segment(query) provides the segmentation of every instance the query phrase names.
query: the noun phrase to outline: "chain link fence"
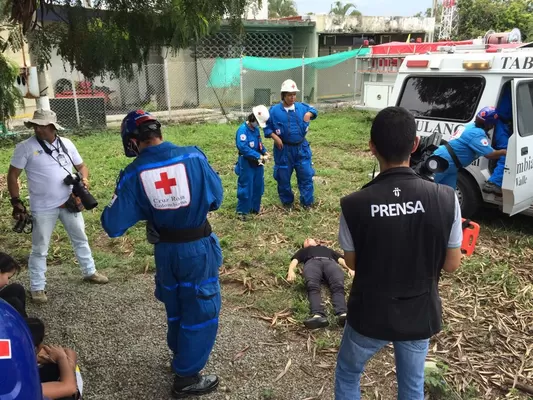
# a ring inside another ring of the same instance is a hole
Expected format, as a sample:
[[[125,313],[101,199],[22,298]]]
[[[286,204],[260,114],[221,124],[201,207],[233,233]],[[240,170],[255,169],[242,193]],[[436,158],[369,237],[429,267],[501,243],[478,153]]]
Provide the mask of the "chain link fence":
[[[356,59],[351,59],[330,68],[318,70],[309,66],[274,72],[268,72],[240,69],[239,82],[225,87],[213,87],[209,84],[216,58],[200,58],[192,61],[172,61],[142,66],[131,80],[124,78],[86,80],[81,73],[59,67],[53,68],[47,72],[48,81],[51,85],[48,89],[50,108],[57,114],[59,123],[68,129],[99,129],[119,126],[125,114],[133,109],[143,109],[152,113],[160,120],[180,123],[206,121],[220,122],[241,118],[249,113],[252,107],[259,104],[269,106],[280,101],[280,86],[285,79],[294,79],[299,89],[298,100],[312,104],[329,103],[343,101],[357,101],[361,95],[356,78]],[[30,118],[35,108],[35,100],[26,100],[26,106],[8,125],[14,131],[24,130],[23,120]]]

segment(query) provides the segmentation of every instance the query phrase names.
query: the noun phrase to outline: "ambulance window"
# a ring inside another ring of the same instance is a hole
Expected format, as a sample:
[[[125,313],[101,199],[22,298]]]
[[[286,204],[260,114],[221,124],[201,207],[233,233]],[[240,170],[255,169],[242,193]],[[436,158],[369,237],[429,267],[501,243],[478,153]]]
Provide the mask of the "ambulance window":
[[[430,119],[443,119],[451,121],[466,122],[471,121],[477,108],[485,83],[484,78],[480,77],[433,77],[410,77],[406,80],[400,100],[398,105],[407,109],[413,113],[416,117],[424,117]]]
[[[517,98],[518,130],[521,137],[529,136],[533,135],[533,82],[526,82],[524,83],[520,83],[517,88]]]

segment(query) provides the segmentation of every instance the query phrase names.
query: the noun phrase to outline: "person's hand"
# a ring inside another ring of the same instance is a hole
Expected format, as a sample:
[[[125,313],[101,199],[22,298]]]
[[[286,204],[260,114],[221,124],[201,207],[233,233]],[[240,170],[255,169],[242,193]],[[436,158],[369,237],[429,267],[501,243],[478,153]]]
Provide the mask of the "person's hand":
[[[287,280],[288,282],[292,282],[295,281],[296,277],[296,275],[294,271],[289,271],[287,276]]]
[[[304,116],[304,120],[305,122],[309,122],[311,119],[313,115],[311,112],[307,112]]]
[[[75,351],[69,348],[64,348],[64,350],[67,356],[68,361],[72,368],[75,368],[77,363],[77,356]]]
[[[37,360],[39,364],[48,364],[48,363],[52,362],[48,354],[44,348],[41,348],[38,354],[37,355]]]
[[[12,202],[13,210],[12,215],[15,220],[21,220],[23,219],[25,214],[26,214],[26,209],[22,202],[18,201],[19,202]]]
[[[353,278],[354,276],[355,278],[355,271],[351,270],[348,271],[349,276]]]
[[[90,184],[89,185],[89,180],[86,178],[82,178],[82,183],[85,187],[85,188],[89,190]]]
[[[280,150],[283,148],[283,144],[281,139],[277,136],[273,135],[272,137],[275,143],[276,147]]]
[[[51,361],[57,364],[61,361],[64,361],[68,359],[67,355],[65,351],[62,347],[58,346],[50,346],[44,345],[43,348],[46,352],[48,356]]]
[[[262,157],[263,157],[263,159],[265,162],[269,160],[270,160],[270,155],[269,153],[265,153]]]

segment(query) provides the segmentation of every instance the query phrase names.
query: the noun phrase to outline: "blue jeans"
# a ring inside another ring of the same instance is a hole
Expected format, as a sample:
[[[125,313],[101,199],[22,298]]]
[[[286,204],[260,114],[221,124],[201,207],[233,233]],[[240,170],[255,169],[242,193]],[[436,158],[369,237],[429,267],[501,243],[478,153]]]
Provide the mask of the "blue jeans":
[[[46,281],[45,275],[47,268],[46,262],[51,236],[56,225],[58,217],[63,225],[71,241],[75,255],[80,265],[81,271],[84,277],[88,277],[92,275],[96,272],[95,265],[85,232],[85,226],[82,213],[72,213],[64,208],[58,208],[46,211],[32,212],[33,221],[32,242],[32,248],[28,263],[30,279],[30,291],[39,291],[45,289]]]
[[[361,400],[360,385],[361,375],[368,360],[390,342],[366,337],[356,332],[350,325],[346,324],[337,359],[335,386],[335,400]],[[422,340],[393,342],[394,347],[398,386],[398,400],[424,400],[424,372],[425,360],[429,346],[429,339]]]

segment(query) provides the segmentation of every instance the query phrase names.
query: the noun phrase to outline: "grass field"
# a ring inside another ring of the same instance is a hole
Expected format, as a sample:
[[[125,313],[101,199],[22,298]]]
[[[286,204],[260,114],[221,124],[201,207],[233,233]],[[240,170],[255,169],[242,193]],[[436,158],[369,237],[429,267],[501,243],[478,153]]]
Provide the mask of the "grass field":
[[[313,237],[339,250],[337,236],[340,197],[357,190],[370,179],[369,175],[374,167],[374,160],[368,150],[369,129],[373,114],[353,111],[339,111],[323,114],[312,124],[308,137],[313,151],[316,206],[308,211],[301,210],[297,201],[294,211],[285,211],[280,205],[270,162],[265,169],[265,190],[262,213],[246,222],[235,217],[236,197],[236,176],[233,171],[237,156],[234,142],[237,125],[191,125],[164,127],[164,138],[179,145],[197,145],[203,149],[210,162],[222,177],[225,198],[221,209],[209,217],[214,230],[220,238],[224,253],[224,265],[221,272],[225,303],[248,310],[251,314],[270,322],[274,328],[284,331],[293,331],[312,341],[315,351],[334,352],[342,332],[334,326],[309,336],[300,323],[308,314],[308,305],[302,279],[291,285],[284,280],[290,259],[306,237]],[[441,285],[444,310],[444,331],[433,339],[429,358],[443,364],[435,380],[428,378],[428,388],[443,398],[513,398],[527,399],[519,389],[510,389],[513,383],[533,385],[533,236],[532,219],[518,217],[510,219],[492,211],[483,213],[476,220],[482,224],[482,233],[474,256],[464,260],[461,270],[453,276],[444,276]],[[154,271],[152,246],[146,242],[143,223],[135,227],[122,238],[109,239],[101,228],[99,220],[102,208],[111,200],[117,174],[131,161],[124,157],[119,135],[117,131],[71,136],[90,171],[91,191],[100,204],[96,209],[84,213],[87,231],[97,267],[113,279],[125,279],[134,274]],[[0,157],[0,192],[3,202],[0,211],[0,250],[10,253],[25,265],[31,242],[28,235],[13,233],[5,177],[13,148],[13,143],[3,142]],[[48,259],[49,268],[61,268],[76,272],[78,268],[63,228],[59,224],[53,236]],[[272,148],[272,141],[264,140],[268,148]],[[293,177],[293,187],[298,198],[296,183]],[[441,384],[440,377],[445,377],[447,384]],[[23,195],[27,195],[23,176]],[[347,292],[350,283],[346,278]]]

